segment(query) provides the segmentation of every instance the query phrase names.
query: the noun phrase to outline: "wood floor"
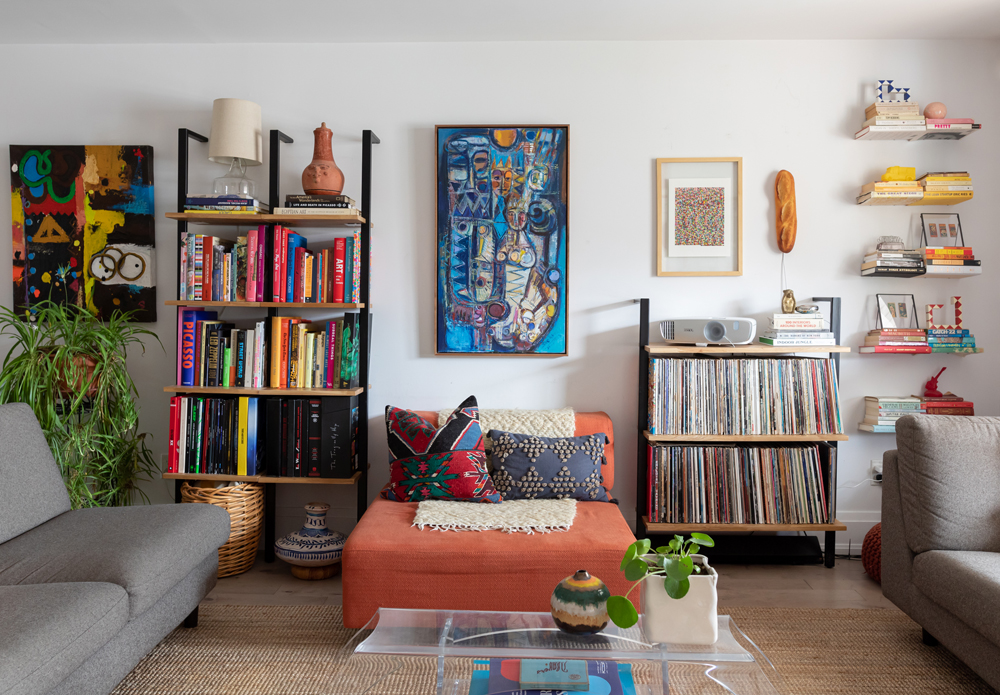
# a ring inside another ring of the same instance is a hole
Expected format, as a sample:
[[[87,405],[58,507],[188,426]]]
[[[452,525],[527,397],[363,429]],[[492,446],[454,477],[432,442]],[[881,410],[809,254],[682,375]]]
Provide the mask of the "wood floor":
[[[866,575],[859,560],[838,559],[834,568],[827,569],[821,565],[796,566],[772,565],[719,565],[719,606],[815,608],[884,608],[896,610],[894,605],[882,596],[881,587]],[[340,605],[342,601],[342,585],[340,576],[314,582],[299,580],[292,576],[288,565],[280,561],[269,564],[259,560],[248,573],[219,580],[215,589],[206,597],[205,602],[220,604],[259,605]]]

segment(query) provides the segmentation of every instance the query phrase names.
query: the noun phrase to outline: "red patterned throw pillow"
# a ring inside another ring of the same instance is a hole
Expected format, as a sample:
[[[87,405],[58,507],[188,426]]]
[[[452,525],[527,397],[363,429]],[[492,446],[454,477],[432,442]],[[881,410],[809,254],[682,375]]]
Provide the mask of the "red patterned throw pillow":
[[[387,406],[386,415],[388,446],[392,458],[390,480],[380,494],[383,498],[395,501],[415,501],[448,499],[495,503],[501,502],[501,497],[492,484],[486,465],[486,458],[477,402],[474,396],[469,396],[450,416],[442,428],[437,428],[414,412]]]

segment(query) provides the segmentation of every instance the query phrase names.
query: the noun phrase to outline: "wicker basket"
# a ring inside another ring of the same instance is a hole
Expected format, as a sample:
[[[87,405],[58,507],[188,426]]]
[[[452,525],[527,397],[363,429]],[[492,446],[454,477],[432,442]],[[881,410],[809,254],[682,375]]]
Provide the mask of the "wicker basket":
[[[223,508],[230,514],[231,528],[229,539],[219,550],[218,578],[235,575],[248,571],[254,563],[263,527],[264,507],[264,489],[262,484],[247,483],[218,488],[193,486],[186,482],[181,487],[182,501],[186,503],[209,503]]]

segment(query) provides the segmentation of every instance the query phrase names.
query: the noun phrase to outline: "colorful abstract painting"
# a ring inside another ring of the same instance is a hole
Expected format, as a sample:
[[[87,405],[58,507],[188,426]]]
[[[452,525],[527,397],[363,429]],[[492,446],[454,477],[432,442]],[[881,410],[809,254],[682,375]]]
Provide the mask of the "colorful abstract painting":
[[[566,291],[568,213],[568,126],[438,126],[437,131],[438,182],[437,195],[437,327],[436,348],[437,354],[565,355],[567,350]]]
[[[729,256],[729,246],[732,242],[727,206],[731,197],[731,179],[669,179],[668,184],[668,256]]]
[[[10,145],[14,304],[16,312],[30,312],[33,305],[46,299],[83,307],[104,320],[116,310],[135,311],[135,320],[145,322],[156,321],[153,148],[149,146],[54,146]]]

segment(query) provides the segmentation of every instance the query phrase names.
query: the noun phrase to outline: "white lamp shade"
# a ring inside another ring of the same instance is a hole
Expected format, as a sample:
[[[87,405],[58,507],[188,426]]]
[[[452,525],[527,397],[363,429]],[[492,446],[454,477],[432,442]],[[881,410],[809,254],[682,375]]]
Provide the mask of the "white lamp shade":
[[[261,108],[258,104],[245,100],[229,98],[221,98],[213,101],[212,123],[209,141],[209,159],[214,162],[228,164],[235,158],[241,159],[248,165],[262,165],[262,131]]]

